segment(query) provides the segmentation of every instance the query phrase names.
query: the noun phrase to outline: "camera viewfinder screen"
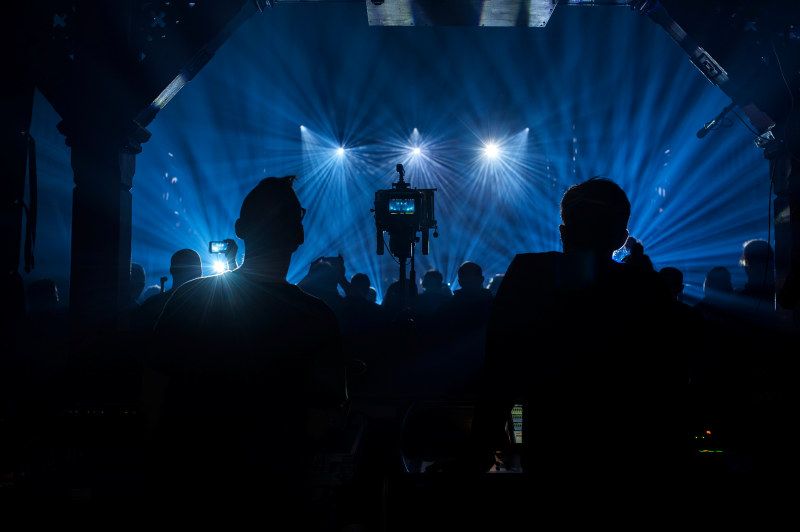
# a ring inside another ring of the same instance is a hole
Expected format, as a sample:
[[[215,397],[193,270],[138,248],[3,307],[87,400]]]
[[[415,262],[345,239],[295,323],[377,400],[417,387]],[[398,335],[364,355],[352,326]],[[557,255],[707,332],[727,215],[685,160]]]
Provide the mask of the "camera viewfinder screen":
[[[223,253],[227,251],[227,243],[220,241],[212,241],[210,244],[210,253]]]
[[[415,214],[415,198],[391,198],[389,201],[389,214]]]

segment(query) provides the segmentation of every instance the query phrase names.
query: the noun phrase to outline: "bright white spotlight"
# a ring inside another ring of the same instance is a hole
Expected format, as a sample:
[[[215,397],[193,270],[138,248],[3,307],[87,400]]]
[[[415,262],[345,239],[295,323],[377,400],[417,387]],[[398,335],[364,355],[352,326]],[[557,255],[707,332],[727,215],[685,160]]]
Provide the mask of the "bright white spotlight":
[[[343,147],[339,147],[337,150],[337,154],[341,156],[342,155],[344,154],[345,150]]]
[[[496,144],[492,143],[487,143],[489,144],[486,144],[484,149],[485,155],[489,158],[496,158],[499,154],[499,150]]]
[[[421,153],[421,149],[418,147],[414,147],[413,150],[413,154],[418,155]]]
[[[218,260],[219,261],[215,261],[213,265],[215,272],[219,274],[223,273],[227,270],[225,262]]]

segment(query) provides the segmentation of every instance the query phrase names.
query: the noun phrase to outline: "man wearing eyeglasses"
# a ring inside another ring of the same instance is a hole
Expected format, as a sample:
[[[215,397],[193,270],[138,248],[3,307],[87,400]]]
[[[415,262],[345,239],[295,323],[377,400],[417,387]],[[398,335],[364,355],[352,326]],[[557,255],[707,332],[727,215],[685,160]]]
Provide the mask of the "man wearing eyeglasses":
[[[308,295],[286,279],[293,253],[305,241],[304,212],[293,188],[294,176],[265,178],[245,197],[234,230],[244,242],[244,259],[240,267],[224,274],[193,280],[181,286],[169,300],[156,325],[156,335],[163,343],[153,356],[145,393],[153,407],[148,412],[153,455],[160,467],[153,477],[164,497],[171,498],[178,488],[195,497],[253,499],[289,512],[307,492],[306,475],[314,453],[318,452],[330,419],[347,401],[345,367],[338,324],[333,311],[320,300]]]

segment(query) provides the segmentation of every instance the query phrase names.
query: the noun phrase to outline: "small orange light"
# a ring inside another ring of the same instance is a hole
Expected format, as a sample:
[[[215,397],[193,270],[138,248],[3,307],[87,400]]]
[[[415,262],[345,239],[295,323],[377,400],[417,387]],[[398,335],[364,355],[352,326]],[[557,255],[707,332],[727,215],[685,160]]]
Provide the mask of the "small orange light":
[[[712,431],[708,430],[707,429],[706,434],[711,434],[711,432]]]

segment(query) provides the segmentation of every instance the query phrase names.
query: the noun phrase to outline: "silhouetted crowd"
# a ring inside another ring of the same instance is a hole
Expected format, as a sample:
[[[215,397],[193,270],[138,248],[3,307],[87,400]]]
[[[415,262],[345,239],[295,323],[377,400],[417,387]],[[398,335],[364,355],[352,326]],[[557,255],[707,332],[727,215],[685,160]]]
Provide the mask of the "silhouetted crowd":
[[[655,474],[793,471],[787,426],[792,425],[795,331],[777,304],[773,251],[766,240],[746,241],[740,259],[748,283],[734,290],[729,269],[715,266],[705,277],[702,301],[686,303],[682,271],[669,265],[656,270],[642,243],[627,233],[631,207],[624,192],[609,179],[593,178],[570,188],[561,200],[561,250],[511,256],[506,273],[487,279],[478,261],[466,260],[458,268],[457,289],[451,290],[438,269],[425,271],[420,284],[396,279],[377,302],[375,289],[366,273],[347,274],[345,257],[320,257],[296,285],[285,280],[293,254],[305,240],[304,213],[289,177],[263,179],[244,199],[234,231],[245,247],[243,264],[236,264],[237,243],[229,239],[228,272],[204,277],[198,251],[178,249],[170,259],[171,288],[146,285],[144,268],[132,262],[130,305],[116,321],[126,326],[77,337],[71,335],[55,282],[45,279],[27,286],[27,315],[3,360],[2,403],[3,444],[0,494],[10,499],[250,502],[305,522],[299,530],[380,530],[413,528],[398,511],[389,527],[377,525],[386,518],[386,479],[413,473],[474,478],[500,471],[541,479],[614,478],[647,470]],[[524,414],[515,440],[511,410],[521,404]],[[435,416],[425,430],[411,429],[421,414]],[[453,433],[460,435],[435,453],[431,450]],[[455,413],[467,412],[466,425],[455,426]],[[621,262],[612,257],[621,247],[629,252]]]

